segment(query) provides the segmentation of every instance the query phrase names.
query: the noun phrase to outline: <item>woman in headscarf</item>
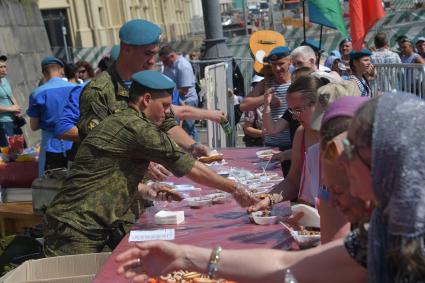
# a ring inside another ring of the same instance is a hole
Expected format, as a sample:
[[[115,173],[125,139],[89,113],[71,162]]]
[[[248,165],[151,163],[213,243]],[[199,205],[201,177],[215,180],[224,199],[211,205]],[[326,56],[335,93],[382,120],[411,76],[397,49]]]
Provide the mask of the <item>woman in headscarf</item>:
[[[344,140],[344,148],[347,158],[346,162],[351,188],[351,192],[366,203],[377,207],[373,210],[368,233],[367,261],[369,282],[425,282],[425,276],[425,165],[425,135],[423,129],[425,121],[425,102],[412,95],[402,94],[387,94],[377,99],[374,99],[361,108],[351,124],[347,139]],[[351,255],[360,255],[366,250],[364,241],[354,238],[348,238],[347,244]],[[357,257],[365,265],[364,256]]]
[[[117,271],[136,282],[143,282],[147,279],[146,272],[153,276],[181,269],[207,273],[208,269],[212,275],[231,279],[241,282],[283,282],[288,267],[298,282],[364,282],[367,277],[368,282],[378,283],[395,282],[425,282],[425,252],[424,248],[425,222],[425,133],[422,128],[425,123],[425,102],[411,95],[386,94],[366,102],[359,110],[350,127],[344,148],[351,192],[367,204],[373,202],[376,207],[373,212],[368,233],[368,240],[354,233],[344,241],[340,239],[312,249],[298,252],[290,252],[266,249],[248,250],[223,250],[210,260],[211,249],[185,245],[177,245],[170,242],[158,241],[139,243],[117,256],[117,261],[121,263]],[[360,267],[367,264],[368,270]]]

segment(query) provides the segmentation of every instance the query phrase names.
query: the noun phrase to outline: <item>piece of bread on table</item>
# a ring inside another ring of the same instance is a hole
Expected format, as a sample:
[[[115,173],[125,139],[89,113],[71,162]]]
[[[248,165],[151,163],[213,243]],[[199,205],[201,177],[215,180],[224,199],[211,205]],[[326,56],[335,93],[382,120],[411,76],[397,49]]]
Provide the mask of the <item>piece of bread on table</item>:
[[[212,150],[209,154],[208,156],[203,156],[199,158],[198,157],[198,161],[205,163],[219,162],[219,161],[223,160],[223,154],[217,152],[217,150]]]
[[[217,162],[224,160],[223,159],[223,154],[215,154],[217,155],[203,156],[199,158],[198,157],[198,161],[205,163],[210,163],[218,161]]]

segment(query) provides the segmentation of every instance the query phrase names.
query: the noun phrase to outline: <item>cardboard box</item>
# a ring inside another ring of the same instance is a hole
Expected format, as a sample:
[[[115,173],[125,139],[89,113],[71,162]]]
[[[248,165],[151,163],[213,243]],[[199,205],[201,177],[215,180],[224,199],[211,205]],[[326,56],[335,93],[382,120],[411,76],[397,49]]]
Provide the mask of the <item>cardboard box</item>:
[[[94,279],[95,275],[111,253],[98,253],[96,254],[82,254],[47,258],[36,260],[30,260],[25,262],[15,269],[3,276],[0,280],[1,283],[54,283],[90,283]]]

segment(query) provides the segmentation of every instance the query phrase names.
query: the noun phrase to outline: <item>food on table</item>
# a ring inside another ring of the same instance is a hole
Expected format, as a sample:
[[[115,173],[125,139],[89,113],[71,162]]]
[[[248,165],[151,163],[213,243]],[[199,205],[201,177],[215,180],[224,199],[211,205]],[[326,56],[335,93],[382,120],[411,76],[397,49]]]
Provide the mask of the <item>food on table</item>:
[[[271,215],[271,213],[269,210],[265,210],[263,211],[258,211],[251,213],[250,218],[253,222],[259,225],[266,225],[275,224],[277,220],[277,216]]]
[[[204,197],[207,197],[211,199],[213,204],[220,204],[225,202],[227,198],[228,194],[224,193],[217,193],[213,194],[210,194]]]
[[[316,246],[320,243],[320,239],[321,235],[319,230],[315,227],[301,227],[301,231],[295,231],[291,230],[290,232],[292,236],[298,244],[301,249],[310,248]]]
[[[315,227],[307,227],[301,226],[301,230],[299,231],[298,232],[299,235],[310,236],[320,236],[320,229],[319,229]]]
[[[267,177],[267,179],[269,178],[278,176],[278,174],[277,173],[269,172],[261,172],[263,173],[258,173],[254,174],[255,178],[265,179],[263,178]]]
[[[205,163],[209,163],[222,161],[223,159],[223,154],[219,153],[215,150],[212,150],[209,154],[208,156],[203,156],[198,158],[198,161]]]
[[[186,201],[188,201],[189,206],[193,208],[201,208],[199,207],[210,205],[212,202],[211,198],[201,197],[193,197],[189,198],[186,198]]]
[[[220,204],[225,202],[229,195],[230,194],[224,193],[212,193],[214,194],[209,194],[204,196],[188,198],[186,199],[191,207],[197,208],[211,204]]]
[[[222,279],[213,280],[208,277],[208,275],[203,274],[196,272],[191,272],[183,270],[178,270],[180,271],[175,271],[166,275],[161,276],[157,279],[153,278],[150,278],[148,282],[151,283],[232,283],[232,282]]]
[[[164,187],[159,190],[159,193],[166,193],[167,200],[170,197],[172,197],[172,200],[175,201],[182,201],[183,199],[183,198],[179,193],[175,191],[174,192],[172,188],[169,189]]]
[[[278,151],[273,151],[275,150],[267,149],[269,150],[265,150],[257,151],[256,154],[259,159],[266,160],[270,160],[275,153],[278,153]]]
[[[268,160],[272,158],[273,154],[274,153],[267,153],[269,154],[264,154],[258,155],[259,158],[264,160]]]

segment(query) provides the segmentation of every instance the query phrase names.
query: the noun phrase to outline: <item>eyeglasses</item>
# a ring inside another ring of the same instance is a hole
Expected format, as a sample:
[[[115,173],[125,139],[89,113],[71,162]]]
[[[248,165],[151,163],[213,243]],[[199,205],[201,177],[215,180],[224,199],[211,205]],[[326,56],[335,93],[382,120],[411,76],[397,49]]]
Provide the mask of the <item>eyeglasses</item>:
[[[347,138],[343,140],[343,151],[348,160],[352,160],[354,157],[354,153],[358,156],[359,160],[367,167],[370,168],[370,166],[368,162],[360,155],[358,150],[361,148],[363,148],[368,147],[365,145],[359,146],[352,144]]]
[[[306,108],[306,106],[303,107],[295,109],[288,108],[288,112],[293,116],[297,116],[301,115],[301,114]]]

